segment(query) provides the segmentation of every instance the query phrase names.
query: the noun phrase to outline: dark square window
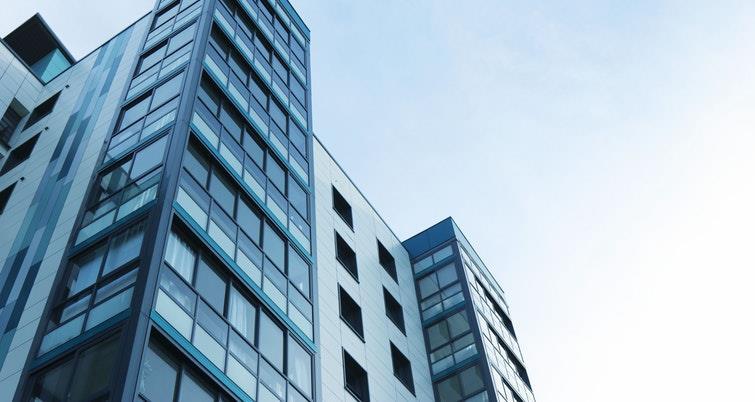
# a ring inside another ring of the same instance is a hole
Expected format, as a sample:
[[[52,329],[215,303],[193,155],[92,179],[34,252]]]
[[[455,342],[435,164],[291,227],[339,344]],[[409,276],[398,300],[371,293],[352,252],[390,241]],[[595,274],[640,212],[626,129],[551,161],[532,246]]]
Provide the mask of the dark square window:
[[[226,295],[226,282],[217,269],[206,260],[201,259],[198,267],[195,286],[199,292],[218,313],[223,315]]]
[[[59,96],[60,92],[58,92],[40,104],[33,110],[29,119],[23,128],[25,129],[31,126],[52,112]]]
[[[358,280],[358,272],[356,255],[352,248],[348,244],[338,233],[335,233],[336,253],[336,258],[341,264],[354,278]]]
[[[396,268],[395,264],[395,260],[392,255],[383,244],[379,241],[377,241],[379,260],[380,264],[385,270],[394,280],[394,281],[398,281]]]
[[[362,316],[360,307],[356,302],[343,288],[339,286],[339,302],[340,318],[362,339],[364,338]]]
[[[387,317],[405,334],[405,326],[403,313],[401,304],[390,294],[387,289],[383,288],[385,309]]]
[[[390,344],[393,369],[394,376],[402,382],[413,395],[415,391],[414,388],[412,370],[410,362],[408,358],[392,343]]]
[[[0,171],[0,175],[4,174],[9,171],[16,167],[25,161],[29,158],[39,138],[39,134],[38,134],[28,140],[11,151],[8,157],[6,162],[3,167]]]
[[[2,214],[7,206],[8,202],[16,184],[17,183],[14,183],[9,186],[1,191],[0,192],[0,214]]]
[[[343,352],[344,364],[344,368],[345,388],[358,400],[362,402],[369,402],[369,389],[367,372],[357,363],[355,359],[344,350]]]
[[[11,138],[22,118],[28,113],[16,99],[13,99],[0,120],[0,142],[4,143],[7,147],[10,143]]]
[[[349,227],[353,229],[353,223],[352,210],[350,205],[344,197],[333,186],[333,208],[339,215],[345,221]]]

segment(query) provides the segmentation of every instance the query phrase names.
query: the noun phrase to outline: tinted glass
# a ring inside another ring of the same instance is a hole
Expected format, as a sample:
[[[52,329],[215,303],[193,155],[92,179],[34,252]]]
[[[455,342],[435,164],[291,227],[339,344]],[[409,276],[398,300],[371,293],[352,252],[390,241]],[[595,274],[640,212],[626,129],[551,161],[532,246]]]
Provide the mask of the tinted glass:
[[[280,235],[268,224],[266,223],[263,242],[264,247],[264,251],[268,258],[280,268],[284,268],[285,256],[285,245]]]
[[[225,298],[226,282],[218,273],[216,269],[207,264],[207,262],[202,259],[199,264],[195,286],[199,292],[199,294],[203,297],[221,314],[224,312]]]
[[[218,172],[213,172],[210,184],[210,191],[213,197],[229,214],[233,215],[234,210],[235,194],[226,177],[218,174]]]
[[[162,163],[164,153],[168,138],[167,135],[137,153],[134,159],[134,163],[131,172],[130,177],[134,179],[149,171],[155,167]]]
[[[139,392],[152,401],[171,401],[173,397],[176,381],[178,371],[178,367],[171,361],[151,343],[147,350],[143,361],[142,366],[139,384]]]
[[[268,359],[268,361],[279,369],[283,369],[283,344],[285,339],[282,330],[264,313],[260,314],[259,333],[259,349],[263,355]]]

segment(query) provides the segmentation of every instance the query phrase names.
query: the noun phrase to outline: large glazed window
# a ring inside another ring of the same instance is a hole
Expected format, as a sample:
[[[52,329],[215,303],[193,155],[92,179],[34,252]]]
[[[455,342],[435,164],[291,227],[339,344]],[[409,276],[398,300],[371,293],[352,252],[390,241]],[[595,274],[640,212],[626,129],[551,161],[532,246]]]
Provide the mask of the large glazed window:
[[[482,392],[486,392],[484,386],[484,381],[479,366],[476,365],[448,378],[437,384],[437,390],[440,402],[457,402],[461,401],[468,402],[481,402],[488,399],[484,396],[477,395]]]
[[[269,213],[282,224],[301,245],[306,251],[310,250],[310,211],[306,189],[300,182],[308,180],[308,165],[306,161],[289,159],[290,164],[286,164],[279,159],[280,153],[272,151],[244,119],[238,116],[234,106],[217,88],[213,83],[204,79],[201,83],[195,112],[192,118],[193,131],[199,141],[192,141],[193,155],[206,155],[205,149],[211,152],[222,163],[214,164],[220,170],[226,171],[235,178],[236,186],[243,192],[254,198],[268,209]],[[203,177],[193,176],[201,181]],[[212,159],[211,155],[203,159]]]
[[[431,326],[426,329],[430,354],[431,369],[434,375],[454,366],[477,354],[477,350],[473,334],[472,334],[466,311],[461,311]]]
[[[441,313],[458,305],[464,301],[461,284],[458,279],[456,264],[452,262],[434,271],[418,280],[421,313],[423,320],[427,320]]]
[[[130,304],[137,272],[138,257],[140,253],[145,223],[138,223],[107,239],[80,252],[73,258],[66,275],[66,286],[52,311],[52,317],[46,328],[46,333],[42,340],[39,351],[40,355],[47,352],[86,331],[95,327],[128,308]]]
[[[153,339],[149,345],[142,360],[142,364],[138,387],[139,397],[136,401],[157,402],[218,402],[232,400],[207,382],[203,380],[201,375],[191,368],[176,355],[172,353]]]
[[[113,336],[88,347],[77,354],[65,358],[60,362],[38,374],[33,375],[30,401],[54,401],[58,402],[99,401],[109,400],[112,375],[119,350],[119,336]]]
[[[239,191],[237,182],[231,179],[225,171],[198,145],[192,142],[186,154],[184,164],[186,172],[181,179],[176,201],[190,217],[244,273],[250,281],[259,286],[310,338],[313,333],[312,319],[310,267],[306,260],[296,249],[293,242],[281,233],[273,222],[244,191]]]
[[[166,266],[161,274],[160,285],[155,304],[155,311],[240,387],[252,398],[269,396],[285,400],[286,395],[311,395],[312,373],[311,355],[298,342],[241,282],[237,280],[196,241],[179,232],[174,232],[170,235],[165,258]]]
[[[97,179],[95,188],[89,202],[90,206],[85,214],[75,244],[80,244],[114,223],[121,220],[156,198],[158,185],[160,180],[163,158],[167,147],[168,137],[164,136],[151,144],[121,159],[116,163],[104,170]]]

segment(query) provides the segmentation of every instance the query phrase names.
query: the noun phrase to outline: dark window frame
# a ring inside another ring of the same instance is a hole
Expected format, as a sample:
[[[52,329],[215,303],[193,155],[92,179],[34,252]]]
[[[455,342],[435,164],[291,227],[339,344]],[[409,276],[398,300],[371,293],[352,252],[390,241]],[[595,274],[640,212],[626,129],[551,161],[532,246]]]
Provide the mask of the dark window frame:
[[[335,251],[336,259],[340,264],[358,283],[359,281],[358,266],[356,252],[337,231],[334,231],[335,245]]]
[[[333,203],[332,208],[338,215],[347,225],[352,231],[354,230],[353,213],[351,205],[341,193],[332,185],[332,191]]]
[[[12,170],[22,164],[30,158],[39,139],[41,132],[40,132],[22,143],[10,151],[0,172],[0,176]]]
[[[15,182],[0,191],[0,215],[2,215],[7,207],[10,199],[17,183]]]
[[[362,342],[365,342],[363,320],[361,307],[345,289],[339,285],[339,291],[338,295],[339,301],[339,316],[344,323],[353,331]],[[346,312],[344,307],[348,308],[350,311]],[[344,302],[348,304],[345,307]]]
[[[383,286],[384,306],[386,315],[395,326],[405,335],[406,335],[405,321],[403,311],[403,307],[395,297]]]
[[[367,371],[344,349],[342,349],[344,384],[344,389],[360,402],[370,402],[369,389],[369,379]],[[357,384],[348,380],[355,374],[359,376],[354,379],[361,383]]]
[[[394,257],[382,243],[380,240],[376,240],[377,244],[379,261],[380,264],[393,280],[398,284],[398,279],[396,266]]]
[[[410,360],[406,356],[403,352],[392,343],[394,342],[389,342],[391,354],[392,366],[394,377],[400,381],[413,395],[416,395],[413,379],[413,374]]]
[[[59,91],[45,100],[34,108],[32,112],[24,126],[23,130],[28,128],[40,121],[45,117],[52,113],[56,105],[58,99],[61,92]]]

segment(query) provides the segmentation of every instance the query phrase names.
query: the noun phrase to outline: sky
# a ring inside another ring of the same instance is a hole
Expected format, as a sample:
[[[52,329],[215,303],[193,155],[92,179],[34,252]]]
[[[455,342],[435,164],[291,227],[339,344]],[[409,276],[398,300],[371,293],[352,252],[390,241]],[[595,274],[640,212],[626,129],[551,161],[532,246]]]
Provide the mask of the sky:
[[[312,31],[313,130],[402,239],[452,215],[506,291],[536,397],[541,402],[754,401],[755,322],[753,288],[755,272],[755,1],[535,1],[483,0],[468,2],[437,0],[291,0]],[[75,56],[83,56],[149,10],[153,1],[31,0],[3,7],[0,28],[2,35],[39,10]]]

